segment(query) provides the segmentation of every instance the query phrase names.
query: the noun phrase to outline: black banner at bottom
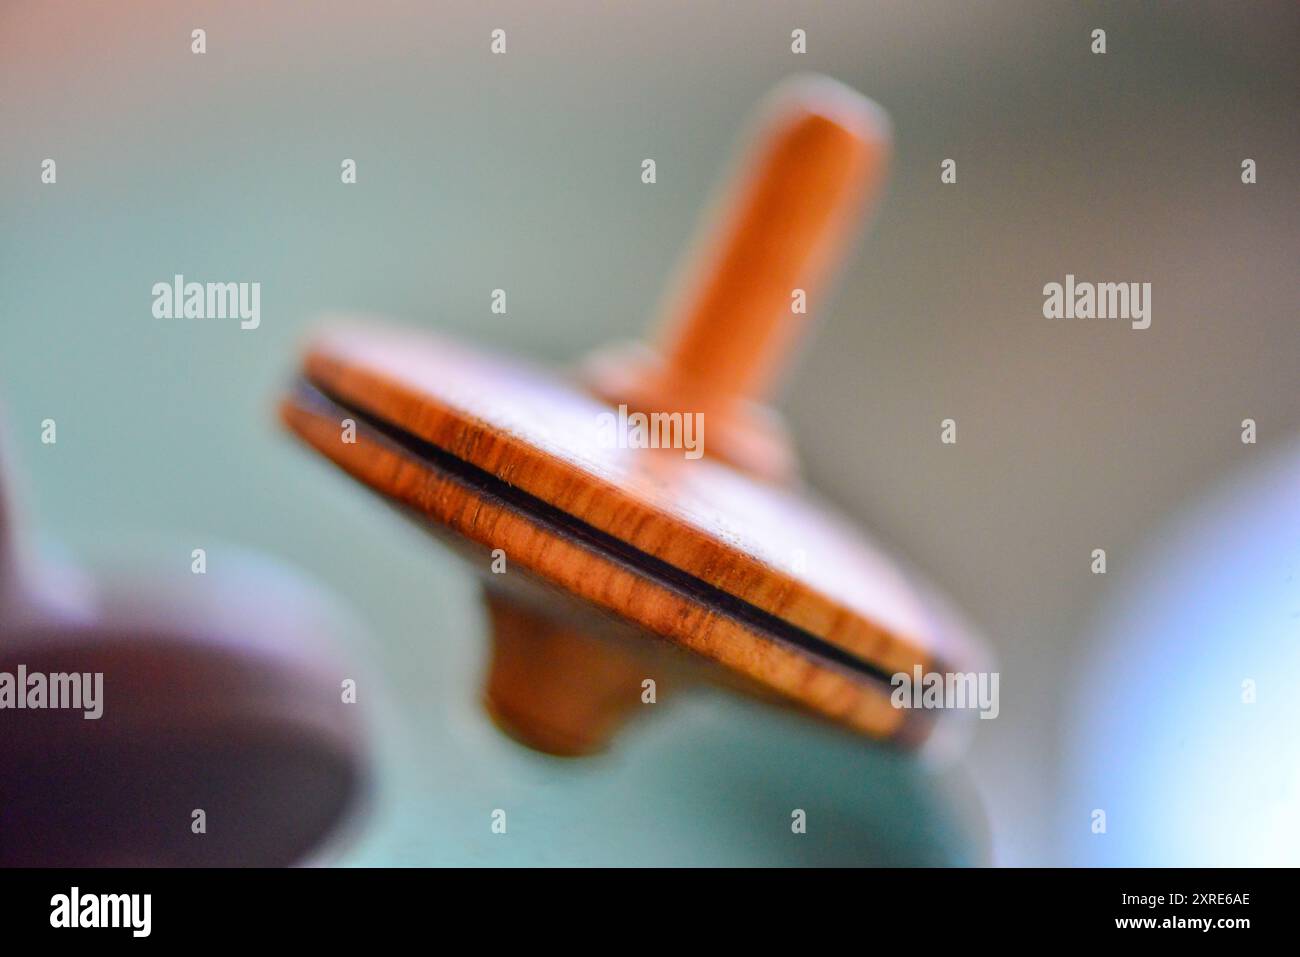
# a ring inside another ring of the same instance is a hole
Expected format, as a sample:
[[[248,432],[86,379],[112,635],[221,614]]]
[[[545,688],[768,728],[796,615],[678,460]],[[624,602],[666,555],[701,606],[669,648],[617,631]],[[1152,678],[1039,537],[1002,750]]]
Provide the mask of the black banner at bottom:
[[[0,921],[7,942],[65,939],[86,947],[104,944],[288,942],[332,946],[396,942],[463,929],[500,939],[514,933],[580,935],[584,930],[624,922],[632,937],[678,929],[696,936],[770,934],[783,929],[852,931],[879,942],[883,933],[898,948],[966,940],[976,933],[982,941],[1098,936],[1184,942],[1195,937],[1230,946],[1259,931],[1277,933],[1289,924],[1295,874],[1285,870],[1033,870],[474,870],[86,870],[14,870],[0,872]]]

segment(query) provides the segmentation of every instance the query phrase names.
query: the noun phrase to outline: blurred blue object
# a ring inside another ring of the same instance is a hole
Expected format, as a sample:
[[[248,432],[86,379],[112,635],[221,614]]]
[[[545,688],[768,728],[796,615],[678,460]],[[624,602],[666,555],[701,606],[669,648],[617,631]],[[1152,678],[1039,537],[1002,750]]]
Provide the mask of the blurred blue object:
[[[1237,479],[1180,520],[1138,564],[1147,573],[1130,576],[1131,588],[1100,620],[1085,660],[1078,662],[1079,689],[1066,728],[1066,761],[1061,809],[1073,863],[1110,866],[1259,866],[1300,864],[1300,510],[1300,444]],[[1105,813],[1105,833],[1092,832],[1097,810]]]

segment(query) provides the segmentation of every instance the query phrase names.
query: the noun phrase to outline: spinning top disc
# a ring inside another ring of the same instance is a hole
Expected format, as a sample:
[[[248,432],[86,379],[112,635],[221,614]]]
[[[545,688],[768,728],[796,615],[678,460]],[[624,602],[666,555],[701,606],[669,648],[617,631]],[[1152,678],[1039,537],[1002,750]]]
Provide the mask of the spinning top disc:
[[[855,93],[820,79],[786,88],[769,109],[753,156],[701,272],[667,327],[669,342],[623,362],[606,356],[590,366],[586,382],[557,376],[438,337],[361,324],[326,331],[309,346],[299,383],[281,407],[285,424],[341,468],[430,523],[481,549],[501,549],[515,568],[634,627],[640,641],[652,636],[711,661],[752,690],[772,693],[865,734],[913,745],[928,737],[933,713],[892,707],[890,677],[899,672],[952,671],[965,658],[963,638],[897,566],[797,484],[777,419],[757,403],[802,316],[791,312],[790,290],[811,288],[853,220],[865,189],[878,183],[887,135],[878,111]],[[555,658],[586,669],[598,647],[550,644],[531,666],[507,668],[518,680],[492,683],[489,701],[532,726],[521,735],[546,749],[569,753],[587,750],[582,724],[605,720],[601,708],[546,715],[575,684],[545,686]],[[494,606],[500,661],[503,619],[516,650],[529,642],[530,629]],[[657,423],[660,448],[646,448],[644,423]],[[553,641],[556,627],[538,620],[536,641]],[[612,681],[617,669],[602,669],[585,683]],[[526,693],[550,699],[532,703],[503,702]],[[626,680],[611,695],[636,694]]]
[[[904,721],[927,713],[894,709],[888,701],[889,676],[899,671],[948,670],[954,655],[924,602],[898,569],[836,516],[800,493],[763,482],[718,461],[686,459],[679,451],[608,448],[601,435],[608,407],[573,384],[439,338],[366,328],[322,336],[308,356],[303,383],[283,407],[284,420],[314,447],[370,486],[487,549],[503,548],[509,560],[546,581],[857,729],[884,737],[924,734]],[[356,422],[356,442],[341,441],[341,422]]]

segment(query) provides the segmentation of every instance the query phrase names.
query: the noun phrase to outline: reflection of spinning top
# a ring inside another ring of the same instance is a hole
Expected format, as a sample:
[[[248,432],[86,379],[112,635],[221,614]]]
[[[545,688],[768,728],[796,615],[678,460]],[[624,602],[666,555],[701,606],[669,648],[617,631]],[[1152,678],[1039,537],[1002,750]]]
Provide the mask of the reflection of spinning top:
[[[13,513],[0,482],[0,675],[9,677],[4,710],[0,710],[0,866],[236,866],[289,864],[317,854],[355,803],[362,786],[362,741],[354,706],[342,703],[340,668],[329,666],[321,632],[328,629],[329,604],[300,580],[268,561],[242,557],[236,566],[193,577],[187,563],[175,577],[117,583],[117,587],[78,596],[79,579],[38,575],[21,553]]]
[[[344,469],[471,549],[485,574],[495,643],[486,703],[505,729],[539,750],[572,754],[598,749],[626,713],[642,705],[645,679],[674,681],[713,661],[710,675],[793,702],[860,732],[913,745],[930,736],[932,714],[891,707],[889,678],[898,672],[949,670],[965,661],[962,636],[897,568],[799,487],[790,444],[778,418],[760,403],[798,335],[803,315],[792,306],[812,290],[840,252],[864,199],[879,189],[888,146],[887,121],[871,103],[832,81],[814,78],[787,85],[772,102],[749,161],[658,347],[604,352],[586,363],[578,385],[431,336],[355,327],[324,333],[308,349],[300,382],[281,407],[288,427]],[[643,448],[647,421],[654,437],[690,439],[684,428],[703,419],[704,458],[693,460],[683,448]],[[492,575],[486,550],[503,550],[509,571]],[[641,438],[610,428],[611,421],[642,429]]]

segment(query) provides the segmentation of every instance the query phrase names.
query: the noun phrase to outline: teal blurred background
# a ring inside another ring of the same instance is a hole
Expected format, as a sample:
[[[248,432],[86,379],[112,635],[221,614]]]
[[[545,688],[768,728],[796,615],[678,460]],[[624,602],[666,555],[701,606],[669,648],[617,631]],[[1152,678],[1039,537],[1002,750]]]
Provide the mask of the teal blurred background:
[[[476,707],[483,623],[469,574],[386,509],[297,447],[274,424],[273,402],[295,367],[298,344],[323,311],[380,313],[548,362],[565,363],[609,339],[634,337],[650,319],[756,101],[789,72],[824,71],[876,98],[893,116],[897,150],[889,191],[801,360],[785,403],[812,481],[937,581],[987,633],[1001,661],[1002,715],[980,726],[966,765],[982,800],[996,863],[1068,863],[1059,816],[1067,697],[1083,676],[1095,620],[1114,590],[1141,588],[1140,548],[1200,491],[1236,474],[1300,427],[1296,174],[1297,9],[1294,4],[694,3],[137,2],[128,6],[7,0],[0,10],[0,394],[25,476],[32,523],[80,560],[109,564],[206,546],[215,564],[223,542],[259,549],[305,570],[351,603],[360,624],[351,640],[374,674],[381,772],[373,810],[346,860],[371,863],[788,860],[791,852],[753,837],[748,817],[709,812],[731,781],[753,794],[754,820],[810,792],[856,836],[850,848],[883,861],[981,858],[948,833],[973,803],[957,783],[939,799],[966,811],[904,810],[914,772],[793,719],[719,696],[702,696],[642,730],[603,763],[557,766],[498,737]],[[1065,276],[1153,283],[1153,327],[1041,318],[1042,285]],[[193,280],[261,282],[262,325],[153,319],[150,287],[178,272]],[[510,848],[490,842],[488,809],[522,809]],[[938,443],[939,420],[958,419],[958,446]],[[1242,418],[1259,421],[1260,446],[1239,443]],[[490,314],[489,292],[508,289],[509,315]],[[508,55],[488,54],[489,31],[507,30]],[[1110,574],[1088,573],[1095,547],[1108,549]],[[694,734],[702,742],[689,763],[671,745]],[[641,158],[657,159],[658,184],[640,184]],[[1089,53],[1092,28],[1107,29],[1108,54]],[[57,446],[39,443],[42,419],[58,421]],[[808,30],[808,54],[789,53],[793,28]],[[40,162],[57,160],[58,185],[41,185]],[[1239,182],[1244,157],[1258,161],[1259,183]],[[957,159],[958,184],[940,184],[939,165]],[[343,158],[357,160],[357,185],[339,181]],[[193,28],[207,30],[207,54],[189,52]],[[880,814],[905,823],[888,839],[878,834]]]

